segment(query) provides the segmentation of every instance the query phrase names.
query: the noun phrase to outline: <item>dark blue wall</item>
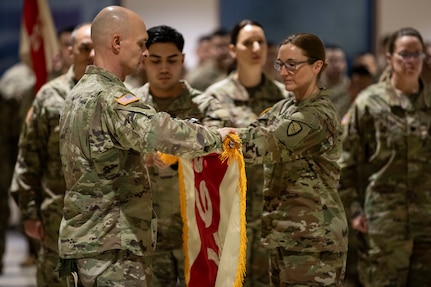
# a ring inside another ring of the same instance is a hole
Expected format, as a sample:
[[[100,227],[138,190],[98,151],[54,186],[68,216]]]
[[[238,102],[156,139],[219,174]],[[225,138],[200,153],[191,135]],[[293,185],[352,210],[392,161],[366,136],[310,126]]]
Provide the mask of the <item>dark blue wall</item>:
[[[264,27],[268,40],[278,43],[291,34],[299,32],[309,32],[317,35],[326,43],[331,43],[341,45],[345,51],[350,61],[357,53],[365,51],[373,52],[374,42],[374,0],[260,0],[220,0],[221,25],[229,30],[239,21],[246,18],[259,21]]]
[[[18,53],[19,45],[19,40],[21,20],[21,12],[24,0],[0,0],[0,37],[3,41],[0,41],[0,77],[6,69],[19,61]],[[120,0],[99,0],[95,1],[87,0],[48,0],[57,30],[86,21],[91,21],[94,17],[103,7],[114,4],[118,4]]]
[[[308,32],[316,34],[326,43],[335,43],[341,45],[345,50],[349,60],[358,52],[367,51],[372,51],[374,46],[374,0],[219,0],[221,20],[220,21],[223,27],[230,29],[240,20],[247,18],[259,21],[265,28],[268,40],[278,43],[289,35],[296,32]],[[9,67],[18,61],[19,34],[21,21],[21,11],[24,0],[0,0],[0,52],[0,76]],[[87,21],[91,21],[100,9],[108,5],[119,4],[121,0],[48,0],[57,29]]]

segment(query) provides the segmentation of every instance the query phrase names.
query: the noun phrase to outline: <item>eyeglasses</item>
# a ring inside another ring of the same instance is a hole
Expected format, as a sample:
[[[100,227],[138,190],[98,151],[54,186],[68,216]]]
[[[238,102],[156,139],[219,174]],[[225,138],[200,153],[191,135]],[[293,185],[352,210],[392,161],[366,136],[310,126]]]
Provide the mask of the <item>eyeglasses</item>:
[[[299,62],[291,61],[284,62],[280,61],[276,61],[274,64],[274,68],[279,72],[281,72],[282,68],[285,67],[287,71],[293,72],[297,70],[298,66],[301,64],[308,63],[310,64],[315,62],[317,60],[312,59],[308,59],[304,61],[297,61]]]
[[[414,60],[421,60],[425,59],[426,55],[425,54],[421,52],[417,52],[411,53],[403,51],[404,52],[400,52],[396,53],[403,61],[406,61],[411,59]]]

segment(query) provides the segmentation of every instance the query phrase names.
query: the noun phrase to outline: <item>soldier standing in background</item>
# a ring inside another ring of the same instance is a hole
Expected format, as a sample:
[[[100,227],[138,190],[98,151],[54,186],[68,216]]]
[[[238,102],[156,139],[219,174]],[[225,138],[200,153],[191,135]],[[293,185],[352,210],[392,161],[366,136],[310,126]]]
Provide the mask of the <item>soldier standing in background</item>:
[[[2,124],[0,128],[0,162],[0,193],[1,197],[0,204],[0,260],[5,253],[6,232],[9,225],[8,219],[10,214],[9,201],[9,188],[18,151],[18,142],[20,130],[26,114],[34,97],[34,92],[35,76],[30,66],[23,62],[21,62],[12,66],[5,72],[0,80],[0,114],[2,119]],[[34,262],[33,252],[33,245],[29,239],[29,256],[22,262],[29,263]],[[0,261],[0,273],[2,272],[3,266],[2,261]]]
[[[322,87],[327,89],[331,89],[330,97],[339,112],[340,119],[346,113],[351,103],[350,97],[348,91],[349,80],[347,72],[347,63],[346,56],[344,50],[340,46],[333,44],[327,44],[325,48],[326,50],[326,62],[327,66],[323,72],[320,81]]]
[[[425,47],[422,37],[418,31],[412,28],[403,28],[394,32],[388,40],[387,51],[387,69],[380,82],[369,87],[359,94],[343,121],[345,128],[345,139],[341,161],[342,170],[339,193],[351,200],[351,204],[345,208],[351,215],[351,225],[366,238],[368,257],[358,263],[359,271],[363,285],[380,287],[393,286],[405,287],[410,286],[420,287],[431,286],[431,167],[429,159],[431,154],[431,91],[420,78],[423,63]]]
[[[214,56],[213,54],[214,52],[212,48],[211,37],[211,36],[206,34],[199,37],[196,49],[195,51],[197,59],[197,62],[196,66],[198,66],[202,65],[209,60],[211,60]]]
[[[265,74],[269,79],[276,80],[280,82],[281,82],[281,78],[278,72],[274,68],[274,63],[276,60],[278,52],[278,44],[275,43],[269,40],[268,44],[268,48],[266,61],[264,65],[263,70]]]
[[[229,33],[223,29],[219,29],[211,34],[211,47],[212,51],[211,53],[212,57],[203,63],[203,64],[191,69],[186,73],[185,78],[192,87],[201,91],[203,91],[214,83],[226,77],[229,71],[229,69],[232,63],[232,58],[229,53],[229,44],[230,40]]]
[[[37,259],[37,287],[45,287],[67,286],[66,281],[58,277],[55,268],[59,261],[58,248],[58,233],[63,211],[63,199],[66,188],[62,170],[59,149],[59,125],[60,115],[66,98],[72,88],[84,74],[87,65],[92,64],[94,55],[91,37],[91,24],[83,24],[72,32],[69,54],[73,64],[69,69],[67,73],[46,83],[38,92],[21,131],[19,143],[19,151],[10,192],[17,202],[20,209],[25,233],[30,237],[39,241],[40,248]]]
[[[232,56],[235,60],[236,68],[227,78],[212,85],[200,96],[195,99],[205,114],[204,125],[212,127],[230,126],[235,127],[245,127],[256,120],[259,114],[279,101],[287,97],[287,93],[282,84],[267,77],[262,70],[266,61],[267,51],[266,37],[263,28],[259,23],[249,20],[243,20],[236,24],[231,33],[231,41],[230,48]],[[245,286],[268,286],[269,278],[268,270],[269,252],[260,245],[261,224],[260,220],[263,202],[263,165],[246,165],[247,181],[246,216],[247,224],[247,271],[245,281]]]
[[[3,75],[0,81],[0,113],[4,119],[4,123],[0,128],[0,159],[2,157],[0,179],[0,192],[2,196],[0,212],[1,227],[0,228],[0,259],[4,253],[4,249],[5,233],[9,223],[7,219],[9,215],[9,207],[8,202],[9,194],[9,190],[18,152],[18,141],[23,123],[28,111],[32,104],[35,92],[34,87],[36,79],[30,63],[23,60],[9,68]],[[58,69],[51,72],[48,78],[52,79],[69,68],[70,62],[65,51],[70,43],[70,37],[71,31],[69,27],[58,32],[58,40],[61,47],[60,51],[54,58],[55,67]],[[20,264],[21,267],[27,267],[35,264],[35,259],[38,248],[36,241],[26,236],[28,244],[28,255]]]
[[[346,215],[349,223],[348,246],[348,251],[346,267],[346,273],[343,287],[362,287],[359,277],[358,266],[358,261],[363,261],[362,258],[366,257],[366,242],[364,238],[364,235],[351,227],[350,214],[347,208],[351,204],[350,199],[352,198],[344,193],[340,193],[343,204],[346,208]],[[349,94],[352,104],[360,92],[375,82],[373,75],[368,70],[366,66],[361,65],[357,66],[353,66],[350,72],[350,79],[348,89]]]
[[[187,121],[174,119],[167,113],[156,111],[130,92],[123,83],[126,76],[137,71],[147,53],[145,44],[148,39],[145,23],[137,13],[120,6],[110,6],[101,10],[92,21],[91,36],[95,51],[94,64],[87,67],[85,74],[72,90],[66,100],[60,121],[60,152],[66,185],[63,214],[59,233],[60,275],[71,275],[85,287],[104,286],[151,286],[151,260],[155,244],[151,227],[153,216],[151,187],[142,156],[156,151],[181,156],[195,157],[221,151],[223,138],[217,133]]]
[[[50,79],[53,79],[57,77],[66,73],[69,69],[73,62],[73,60],[70,56],[71,39],[71,35],[75,27],[76,26],[69,26],[64,28],[57,32],[57,36],[59,49],[58,53],[54,56],[53,61],[53,70],[50,75]]]
[[[149,56],[144,59],[144,68],[149,82],[132,92],[144,102],[154,107],[156,111],[168,112],[171,116],[181,119],[187,119],[194,118],[201,121],[203,115],[192,99],[202,93],[190,87],[186,81],[180,80],[185,57],[183,53],[184,39],[180,33],[171,27],[167,26],[156,26],[147,30],[148,34],[148,40],[146,44]],[[186,286],[184,275],[184,256],[182,234],[183,228],[179,200],[178,165],[164,166],[158,165],[157,154],[148,154],[146,163],[150,173],[153,206],[157,219],[157,244],[152,262],[153,266],[152,287],[165,287]]]

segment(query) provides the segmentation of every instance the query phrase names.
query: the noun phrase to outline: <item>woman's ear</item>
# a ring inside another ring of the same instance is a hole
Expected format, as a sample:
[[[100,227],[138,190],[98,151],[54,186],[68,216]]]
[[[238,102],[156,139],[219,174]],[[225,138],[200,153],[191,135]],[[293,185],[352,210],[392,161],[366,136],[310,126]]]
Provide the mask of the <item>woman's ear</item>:
[[[236,48],[233,44],[229,44],[229,54],[230,54],[232,58],[236,59]]]
[[[321,60],[317,60],[314,64],[314,70],[317,75],[322,69],[324,65],[323,61]]]

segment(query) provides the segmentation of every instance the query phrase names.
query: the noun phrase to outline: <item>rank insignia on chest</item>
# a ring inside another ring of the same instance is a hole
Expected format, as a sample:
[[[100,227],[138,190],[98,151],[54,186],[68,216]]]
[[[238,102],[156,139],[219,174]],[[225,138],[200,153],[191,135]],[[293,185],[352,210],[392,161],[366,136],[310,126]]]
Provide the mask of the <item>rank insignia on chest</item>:
[[[133,102],[135,102],[139,100],[139,98],[132,94],[126,94],[122,96],[121,97],[116,99],[117,102],[122,105],[127,105]]]
[[[290,123],[289,124],[287,128],[287,136],[292,136],[297,134],[302,130],[302,126],[297,122],[294,122],[294,121]]]

